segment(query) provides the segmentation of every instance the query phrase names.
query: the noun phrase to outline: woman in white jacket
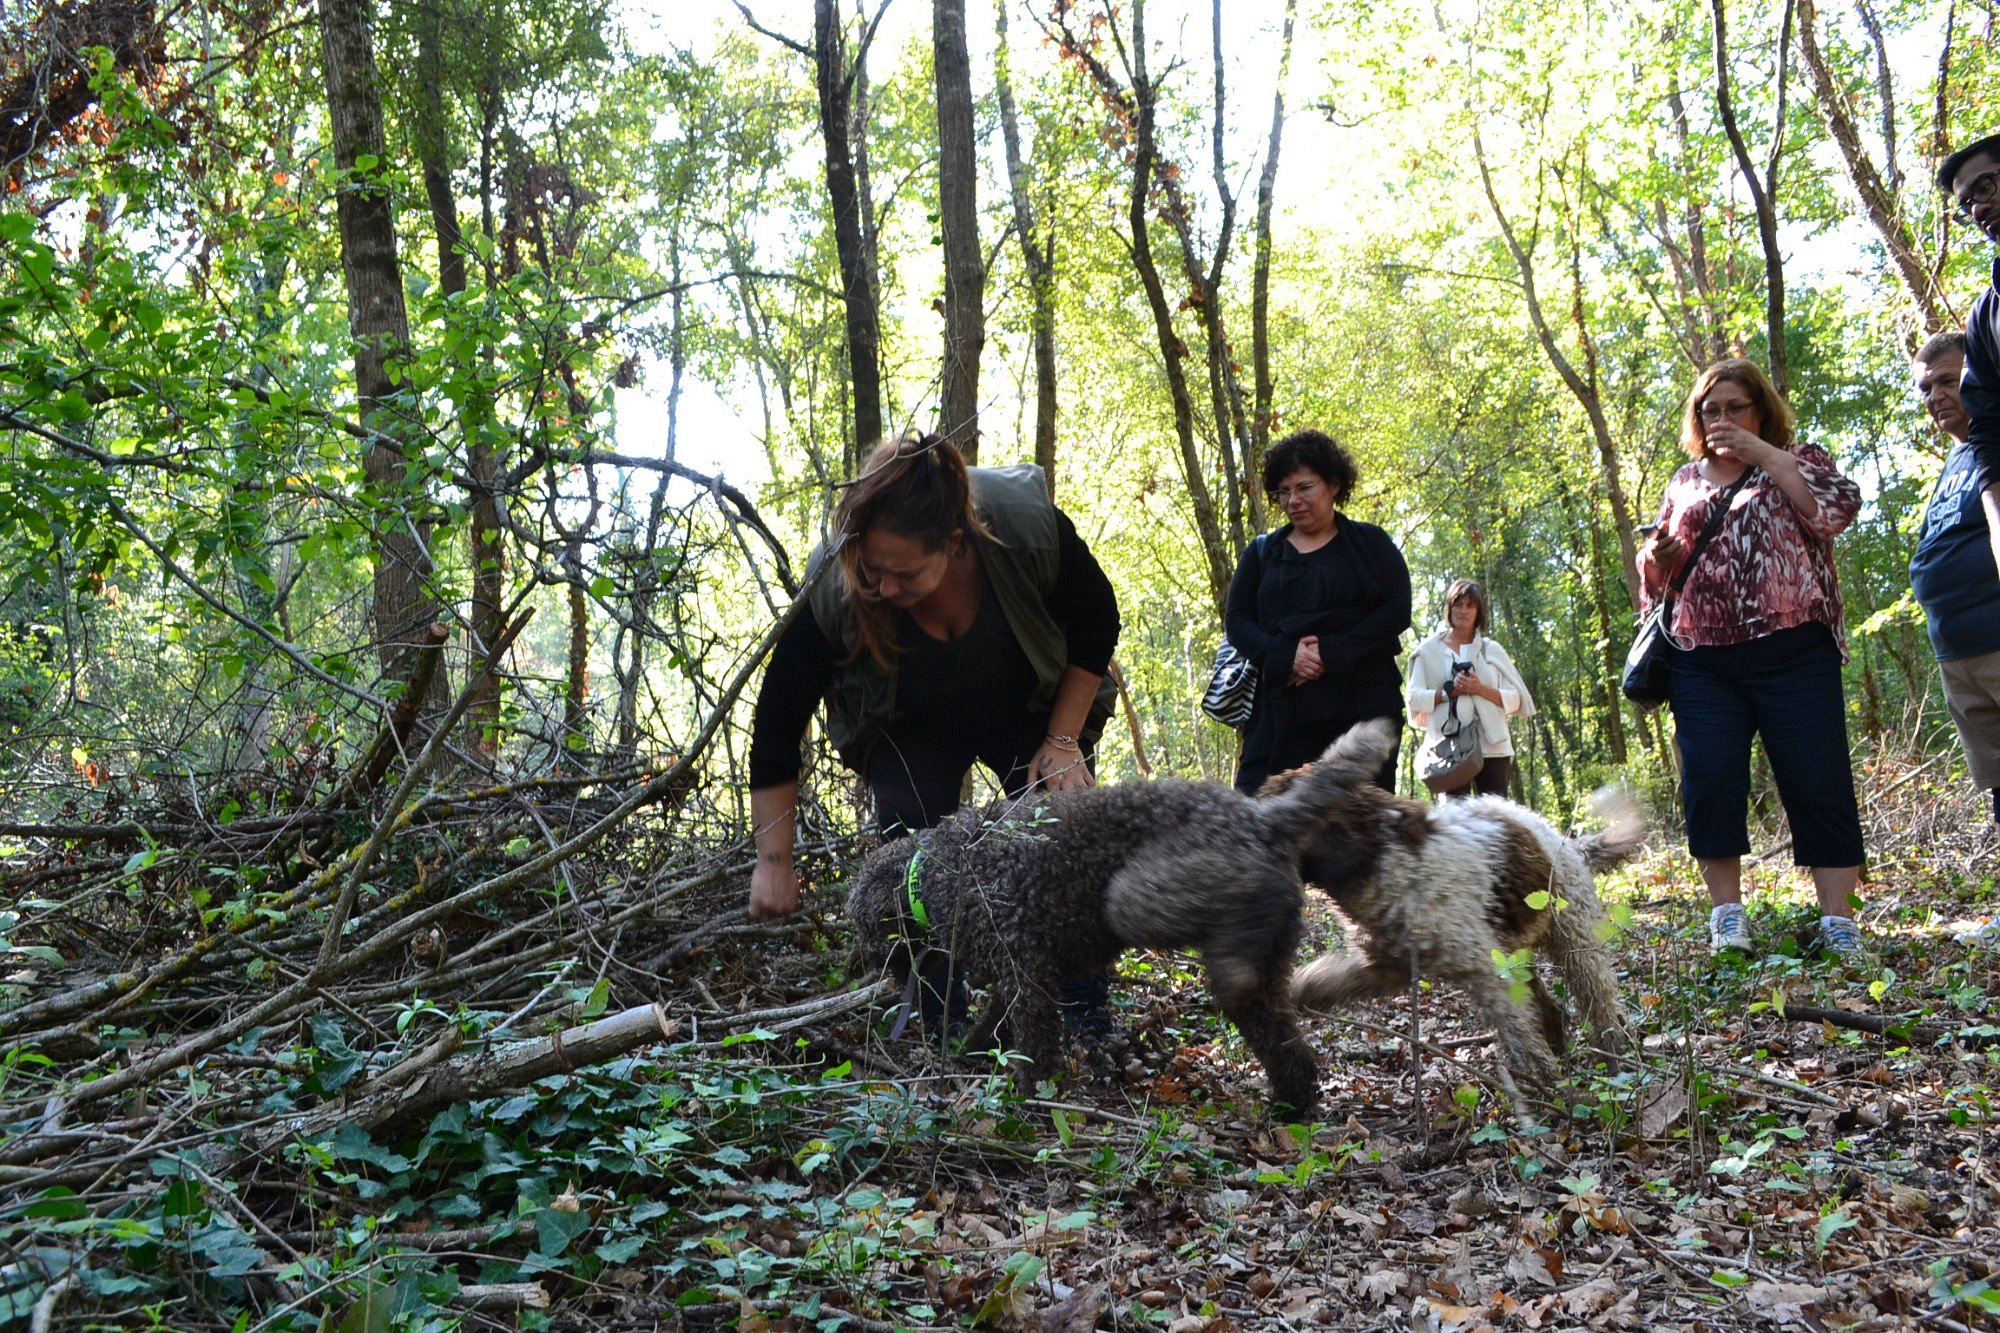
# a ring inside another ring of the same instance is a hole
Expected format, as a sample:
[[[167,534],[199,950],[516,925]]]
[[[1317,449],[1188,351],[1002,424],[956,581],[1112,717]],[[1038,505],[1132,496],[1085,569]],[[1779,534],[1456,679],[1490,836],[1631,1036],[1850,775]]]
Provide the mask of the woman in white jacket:
[[[1454,705],[1462,721],[1470,708],[1479,721],[1484,763],[1478,774],[1459,787],[1437,793],[1441,797],[1506,794],[1514,765],[1508,717],[1533,717],[1534,703],[1521,677],[1505,650],[1485,636],[1489,615],[1488,600],[1479,582],[1458,578],[1447,589],[1446,625],[1416,648],[1410,657],[1410,684],[1407,702],[1411,724],[1426,733],[1426,745],[1437,738]]]

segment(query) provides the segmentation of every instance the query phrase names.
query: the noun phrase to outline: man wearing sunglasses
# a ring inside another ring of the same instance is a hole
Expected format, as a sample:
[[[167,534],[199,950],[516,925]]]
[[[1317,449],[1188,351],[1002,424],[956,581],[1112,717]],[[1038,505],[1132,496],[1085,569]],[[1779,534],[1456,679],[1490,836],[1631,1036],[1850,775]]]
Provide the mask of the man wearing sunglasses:
[[[1965,331],[1965,365],[1959,393],[1969,424],[1966,440],[1980,472],[1982,503],[1996,567],[2000,567],[2000,260],[1995,260],[1994,285],[1977,298]],[[1950,196],[1955,217],[2000,246],[2000,134],[1991,134],[1959,149],[1941,162],[1936,178],[1939,189]]]

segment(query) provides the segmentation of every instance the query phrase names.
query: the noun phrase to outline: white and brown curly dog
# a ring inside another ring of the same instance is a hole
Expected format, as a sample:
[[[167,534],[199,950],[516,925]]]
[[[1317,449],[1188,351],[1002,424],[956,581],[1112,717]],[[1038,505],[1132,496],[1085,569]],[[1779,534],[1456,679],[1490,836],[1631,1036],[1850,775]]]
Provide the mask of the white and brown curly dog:
[[[1586,837],[1566,838],[1535,812],[1500,797],[1480,797],[1429,805],[1365,785],[1350,788],[1333,805],[1302,859],[1301,876],[1329,896],[1359,931],[1358,947],[1317,958],[1293,973],[1292,994],[1299,1006],[1322,1009],[1403,991],[1417,974],[1461,985],[1503,1046],[1502,1080],[1518,1105],[1522,1101],[1515,1073],[1538,1091],[1552,1089],[1561,1073],[1557,1055],[1566,1047],[1563,1011],[1536,969],[1524,977],[1535,1010],[1520,1002],[1499,958],[1527,948],[1550,961],[1602,1043],[1621,1045],[1627,1028],[1606,939],[1612,932],[1593,877],[1631,857],[1644,839],[1646,821],[1628,794],[1614,788],[1599,792],[1594,803],[1610,827]],[[1281,793],[1308,768],[1274,776],[1259,795]]]

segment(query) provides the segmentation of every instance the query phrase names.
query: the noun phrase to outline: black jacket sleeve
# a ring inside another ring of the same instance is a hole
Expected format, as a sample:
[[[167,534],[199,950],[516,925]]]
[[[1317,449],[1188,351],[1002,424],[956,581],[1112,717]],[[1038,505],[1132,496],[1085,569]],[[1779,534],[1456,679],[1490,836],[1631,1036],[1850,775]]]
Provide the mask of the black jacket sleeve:
[[[750,787],[759,790],[798,779],[801,766],[800,747],[808,724],[831,679],[835,664],[835,649],[807,605],[775,644],[759,692],[754,712],[749,761]]]
[[[1106,673],[1123,627],[1114,588],[1070,519],[1058,509],[1057,516],[1059,559],[1057,578],[1045,601],[1052,617],[1064,630],[1068,663],[1098,676]]]
[[[1258,537],[1246,547],[1231,581],[1225,604],[1225,629],[1228,640],[1239,652],[1257,664],[1268,679],[1284,680],[1290,675],[1300,635],[1265,631],[1260,625],[1258,599],[1264,574],[1263,545],[1270,537]]]

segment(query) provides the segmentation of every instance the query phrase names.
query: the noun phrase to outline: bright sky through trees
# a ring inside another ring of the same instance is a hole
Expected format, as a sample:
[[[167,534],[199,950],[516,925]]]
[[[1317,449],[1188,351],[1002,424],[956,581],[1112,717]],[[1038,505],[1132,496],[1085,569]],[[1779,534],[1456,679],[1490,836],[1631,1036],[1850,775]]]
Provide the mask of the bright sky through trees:
[[[1308,25],[1298,25],[1292,99],[1276,229],[1281,237],[1302,226],[1320,232],[1339,231],[1339,215],[1377,183],[1357,171],[1352,137],[1300,102],[1311,97],[1321,47]],[[1224,45],[1230,83],[1232,153],[1237,157],[1235,189],[1248,195],[1268,124],[1283,5],[1272,0],[1235,0],[1224,7]],[[690,380],[681,405],[679,461],[697,469],[722,471],[738,482],[763,480],[770,474],[764,448],[755,440],[754,412],[730,404],[747,386],[706,386]],[[638,52],[658,54],[679,50],[708,54],[721,33],[746,33],[769,48],[769,60],[796,62],[796,58],[753,32],[732,0],[685,0],[661,7],[634,0],[621,15]],[[929,61],[930,0],[889,0],[869,56],[872,77],[885,78],[905,59]],[[635,452],[660,453],[666,436],[666,368],[655,363],[643,385],[617,393],[617,434],[622,446]],[[1198,77],[1207,85],[1211,19],[1206,6],[1181,0],[1147,6],[1152,44],[1199,53]],[[976,98],[991,99],[994,40],[992,4],[974,0],[967,15]],[[759,24],[797,39],[810,39],[810,5],[762,0],[747,5]],[[1045,52],[1043,40],[1027,10],[1017,4],[1011,20],[1017,61]],[[982,206],[990,205],[1003,186],[997,144],[983,141]],[[818,144],[801,141],[796,156],[801,172],[816,169]],[[910,306],[919,312],[929,299],[911,296]],[[989,395],[1006,381],[988,376]],[[932,256],[905,256],[921,268]]]
[[[1381,60],[1342,42],[1343,28],[1302,21],[1297,25],[1282,170],[1278,177],[1274,242],[1343,246],[1401,227],[1429,225],[1436,210],[1465,219],[1466,231],[1482,241],[1489,222],[1469,168],[1470,146],[1430,140],[1428,125],[1447,133],[1452,104],[1414,105],[1384,80]],[[1223,7],[1223,40],[1228,81],[1227,133],[1234,189],[1250,194],[1268,120],[1283,6],[1275,0],[1238,1]],[[752,482],[768,476],[767,452],[757,440],[745,383],[705,385],[691,376],[681,404],[680,461]],[[800,58],[754,32],[733,0],[686,0],[669,6],[627,5],[622,20],[640,53],[710,55],[722,34],[744,34],[775,65],[803,69]],[[1870,228],[1856,209],[1841,217],[1782,218],[1780,236],[1790,271],[1799,279],[1861,290],[1876,279]],[[1190,0],[1166,0],[1147,5],[1149,42],[1162,66],[1170,53],[1183,91],[1200,98],[1210,89],[1210,9]],[[903,66],[928,62],[931,10],[926,0],[890,0],[870,54],[870,78],[885,83]],[[654,363],[643,385],[617,394],[618,438],[626,449],[655,453],[664,447],[666,371]],[[1616,119],[1637,88],[1615,82],[1569,82],[1549,89],[1557,117]],[[906,280],[883,300],[901,303],[908,330],[927,330],[935,255],[919,247],[896,256]],[[1907,86],[1917,87],[1935,64],[1934,33],[1915,25],[1886,34],[1890,68]],[[989,100],[993,89],[993,6],[975,2],[967,10],[976,97]],[[747,6],[758,24],[801,41],[810,39],[810,6],[767,1]],[[1478,69],[1492,64],[1477,52],[1453,51],[1433,26],[1412,23],[1415,38],[1404,59],[1423,65],[1456,55]],[[1507,30],[1506,7],[1485,16],[1477,5],[1452,4],[1437,11],[1437,20],[1457,33]],[[1016,5],[1011,20],[1016,62],[1046,58],[1048,48],[1030,8]],[[997,231],[995,195],[1004,188],[996,133],[982,139],[985,230]],[[1799,145],[1838,192],[1847,191],[1833,145],[1822,140]],[[1657,15],[1639,5],[1602,29],[1636,42]],[[1456,160],[1456,184],[1442,194],[1410,174],[1436,170],[1436,159]],[[1735,174],[1719,162],[1715,187],[1740,208],[1749,205]],[[818,167],[818,144],[805,135],[794,146],[795,168],[808,175]],[[1194,172],[1189,187],[1200,201],[1214,198],[1208,175]],[[1509,143],[1508,128],[1494,124],[1488,145]],[[1004,393],[1009,380],[989,374],[986,393]],[[1451,99],[1497,95],[1459,86]],[[1691,67],[1686,79],[1697,90],[1706,72]],[[1657,134],[1665,141],[1667,108],[1661,105]],[[1752,50],[1749,73],[1769,62]]]

